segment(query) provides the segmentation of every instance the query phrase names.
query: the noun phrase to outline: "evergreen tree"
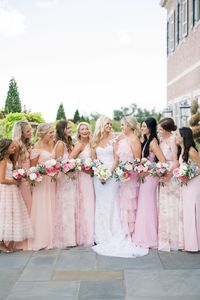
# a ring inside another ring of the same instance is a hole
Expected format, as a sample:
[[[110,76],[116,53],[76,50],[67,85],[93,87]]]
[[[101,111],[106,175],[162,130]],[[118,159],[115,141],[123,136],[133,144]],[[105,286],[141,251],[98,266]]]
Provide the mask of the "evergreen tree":
[[[7,97],[5,103],[5,112],[8,113],[13,112],[11,113],[20,112],[22,111],[20,98],[19,95],[17,84],[14,78],[11,78],[9,85],[9,91],[8,89]]]
[[[78,123],[80,120],[81,119],[80,114],[77,108],[76,111],[75,111],[73,119],[74,123]]]
[[[66,117],[63,104],[62,102],[59,106],[58,111],[57,109],[57,113],[56,120],[66,120]]]

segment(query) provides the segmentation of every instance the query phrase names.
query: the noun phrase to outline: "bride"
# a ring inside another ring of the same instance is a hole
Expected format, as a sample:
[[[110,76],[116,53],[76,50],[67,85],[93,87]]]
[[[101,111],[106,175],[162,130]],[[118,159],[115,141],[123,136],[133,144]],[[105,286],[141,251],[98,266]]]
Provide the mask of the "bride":
[[[95,241],[96,245],[91,248],[99,254],[108,256],[127,257],[142,256],[148,254],[148,249],[144,249],[139,247],[136,247],[128,236],[126,236],[122,228],[119,211],[119,184],[112,178],[108,179],[106,183],[102,184],[95,176],[94,183],[96,198],[95,221]],[[98,159],[108,168],[113,172],[117,164],[117,144],[116,139],[112,131],[112,122],[107,116],[102,116],[97,120],[94,133],[93,144],[93,158]]]

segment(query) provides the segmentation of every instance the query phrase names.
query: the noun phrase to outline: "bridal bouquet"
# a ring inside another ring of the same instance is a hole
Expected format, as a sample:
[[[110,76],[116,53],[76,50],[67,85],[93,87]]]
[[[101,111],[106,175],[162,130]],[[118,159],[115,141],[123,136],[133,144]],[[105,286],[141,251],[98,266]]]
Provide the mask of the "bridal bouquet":
[[[35,167],[31,167],[27,172],[27,179],[33,187],[34,185],[35,187],[35,183],[37,182],[41,182],[43,178],[41,174],[40,173],[39,168]]]
[[[146,176],[149,175],[149,172],[151,168],[151,163],[147,158],[143,158],[139,160],[139,159],[134,160],[133,165],[134,171],[138,174],[139,182],[144,183],[145,179]]]
[[[199,170],[197,165],[193,163],[189,164],[187,163],[183,163],[177,168],[173,170],[173,176],[174,178],[181,186],[186,185],[187,185],[187,182],[196,176],[199,175]]]
[[[115,180],[118,181],[125,182],[129,180],[132,176],[133,172],[134,172],[133,165],[131,162],[125,161],[127,162],[120,162],[115,170],[113,174],[113,178],[117,179]]]
[[[26,170],[22,168],[17,168],[13,171],[13,175],[12,173],[14,179],[19,180],[23,178],[26,178],[27,173],[26,175]]]
[[[97,176],[97,177],[103,185],[104,184],[106,183],[106,182],[112,175],[111,171],[106,166],[102,164],[101,164],[95,168],[94,169],[94,175]]]
[[[51,179],[55,179],[55,178],[58,174],[60,170],[60,162],[54,159],[50,159],[52,160],[49,160],[45,162],[43,168],[44,166],[46,175],[50,176],[51,177],[53,178]]]
[[[169,165],[166,163],[157,162],[156,164],[156,162],[152,162],[151,165],[151,167],[149,171],[150,176],[157,177],[161,178],[166,177],[170,170]],[[164,182],[160,182],[161,186],[164,186]]]

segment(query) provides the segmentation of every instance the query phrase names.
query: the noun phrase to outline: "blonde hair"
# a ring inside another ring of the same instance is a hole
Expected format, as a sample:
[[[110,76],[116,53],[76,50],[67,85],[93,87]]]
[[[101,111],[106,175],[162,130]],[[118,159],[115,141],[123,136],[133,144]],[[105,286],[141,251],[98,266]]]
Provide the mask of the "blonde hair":
[[[93,146],[94,148],[99,144],[103,137],[104,131],[104,127],[106,123],[109,119],[110,122],[112,120],[108,117],[104,115],[101,116],[97,119],[94,132],[93,137]]]
[[[42,138],[45,136],[50,129],[51,127],[52,129],[52,123],[43,123],[38,125],[36,133],[37,137]]]
[[[128,115],[130,116],[125,116],[120,120],[123,121],[124,121],[127,127],[131,129],[139,138],[140,136],[140,128],[138,123],[136,119],[133,115]]]
[[[20,148],[19,153],[19,157],[21,161],[24,161],[26,158],[26,152],[29,151],[30,151],[31,145],[31,139],[27,138],[25,139],[23,136],[23,132],[26,126],[31,126],[28,121],[24,120],[20,121],[18,121],[14,124],[12,132],[12,139],[17,142]]]
[[[77,127],[76,134],[77,140],[81,141],[80,140],[81,136],[80,135],[80,127],[83,125],[88,127],[90,133],[89,138],[89,142],[91,140],[92,136],[92,132],[90,124],[86,122],[80,122]]]

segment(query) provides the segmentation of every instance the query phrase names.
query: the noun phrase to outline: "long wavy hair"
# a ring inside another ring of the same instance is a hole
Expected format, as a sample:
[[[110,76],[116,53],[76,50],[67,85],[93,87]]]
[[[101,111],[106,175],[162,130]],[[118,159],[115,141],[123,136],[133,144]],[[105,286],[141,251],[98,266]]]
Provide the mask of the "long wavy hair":
[[[2,161],[5,157],[7,153],[8,149],[12,142],[12,139],[9,139],[4,138],[0,139],[0,161]],[[12,162],[14,162],[13,159],[12,155],[11,154],[10,158]]]
[[[155,138],[159,144],[159,142],[157,134],[157,124],[156,120],[152,117],[148,117],[143,121],[147,126],[148,130],[149,128],[150,135],[147,139],[147,137],[148,136],[144,135],[144,140],[142,144],[143,156],[147,158],[149,155],[150,150],[149,149],[151,141]]]
[[[108,117],[103,115],[99,117],[96,122],[95,127],[95,128],[93,136],[93,147],[96,148],[97,146],[103,138],[105,123],[106,125],[107,121],[111,121],[112,120]]]
[[[72,137],[70,136],[66,136],[65,132],[64,132],[66,128],[67,130],[68,125],[68,121],[63,120],[56,122],[56,142],[60,140],[60,141],[64,142],[66,146],[69,153],[71,152],[74,146],[73,142],[72,141]]]
[[[179,129],[180,134],[183,139],[183,141],[184,151],[182,156],[183,162],[185,162],[187,163],[189,159],[189,151],[192,146],[197,152],[198,152],[193,136],[193,134],[191,128],[187,127],[183,127]],[[180,156],[181,152],[181,148],[179,145],[178,147],[178,159]]]
[[[130,116],[125,116],[120,120],[123,121],[124,121],[127,127],[129,127],[139,138],[140,136],[140,128],[138,123],[136,119],[133,115],[128,115]]]
[[[40,124],[39,124],[37,128],[36,135],[39,139],[42,139],[47,133],[50,129],[51,127],[52,129],[52,123],[42,123]]]
[[[29,138],[24,138],[23,133],[23,132],[26,127],[26,126],[30,126],[30,125],[27,121],[23,120],[21,121],[17,121],[14,125],[12,132],[12,137],[14,141],[18,141],[16,142],[18,143],[20,148],[19,153],[19,157],[21,161],[24,161],[26,158],[26,153],[27,151],[30,152],[31,146],[31,139]]]

